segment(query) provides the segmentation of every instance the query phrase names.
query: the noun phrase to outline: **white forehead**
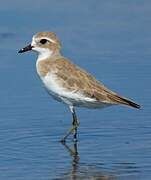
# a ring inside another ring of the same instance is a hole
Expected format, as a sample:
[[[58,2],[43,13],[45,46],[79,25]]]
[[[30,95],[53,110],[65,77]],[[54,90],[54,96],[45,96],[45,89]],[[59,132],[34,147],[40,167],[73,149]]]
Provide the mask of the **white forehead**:
[[[55,43],[57,42],[49,37],[45,36],[37,37],[34,35],[32,39],[32,42],[35,43],[39,42],[41,39],[46,39],[53,43]]]

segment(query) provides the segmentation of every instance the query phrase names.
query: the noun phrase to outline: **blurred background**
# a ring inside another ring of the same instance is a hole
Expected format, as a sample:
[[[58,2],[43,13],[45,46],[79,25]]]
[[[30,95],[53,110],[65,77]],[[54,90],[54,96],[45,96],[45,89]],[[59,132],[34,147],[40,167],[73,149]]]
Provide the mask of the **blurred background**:
[[[110,1],[100,0],[42,0],[32,1],[28,0],[24,1],[16,0],[10,1],[6,0],[1,2],[0,9],[0,56],[0,100],[0,179],[10,180],[31,180],[84,179],[109,179],[136,180],[140,179],[147,180],[151,179],[151,124],[150,117],[151,109],[150,105],[151,95],[151,76],[150,72],[151,66],[151,25],[150,21],[151,13],[151,1],[147,0]],[[30,43],[33,35],[40,31],[52,31],[56,33],[62,42],[62,51],[63,55],[69,58],[75,63],[86,69],[100,80],[111,89],[123,95],[132,99],[143,106],[142,110],[137,110],[125,107],[113,107],[100,110],[77,109],[77,113],[80,120],[79,137],[78,144],[74,144],[70,138],[66,145],[58,142],[71,124],[71,115],[67,107],[53,100],[45,91],[41,82],[36,74],[35,65],[37,56],[33,53],[18,54],[18,50]]]

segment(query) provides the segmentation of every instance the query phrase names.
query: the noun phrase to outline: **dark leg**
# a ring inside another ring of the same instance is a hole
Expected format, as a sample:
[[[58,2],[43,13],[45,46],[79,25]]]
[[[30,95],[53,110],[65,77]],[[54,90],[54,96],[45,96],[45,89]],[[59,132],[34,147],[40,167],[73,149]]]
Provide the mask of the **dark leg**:
[[[73,135],[74,141],[77,141],[77,129],[79,125],[79,123],[76,115],[75,110],[73,107],[72,110],[73,123],[72,124],[74,128],[75,126],[74,130],[73,134],[74,133]]]
[[[79,125],[79,124],[75,111],[73,106],[70,106],[70,109],[72,113],[73,122],[72,123],[72,127],[69,131],[64,137],[61,141],[64,142],[65,142],[65,141],[69,135],[73,133],[74,141],[77,141],[77,129]]]

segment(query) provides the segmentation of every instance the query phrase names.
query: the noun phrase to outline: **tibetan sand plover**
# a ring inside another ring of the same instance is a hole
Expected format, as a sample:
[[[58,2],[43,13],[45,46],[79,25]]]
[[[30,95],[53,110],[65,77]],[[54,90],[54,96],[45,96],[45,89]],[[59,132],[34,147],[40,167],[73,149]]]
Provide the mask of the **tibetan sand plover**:
[[[97,80],[90,74],[78,66],[74,64],[68,59],[63,56],[60,51],[61,49],[61,45],[59,40],[55,33],[51,32],[39,32],[33,36],[31,44],[20,50],[19,53],[21,53],[32,50],[38,52],[38,58],[36,64],[37,73],[45,86],[50,95],[55,99],[68,105],[71,111],[73,119],[72,127],[67,134],[63,137],[62,141],[65,141],[68,136],[73,133],[73,140],[77,141],[77,129],[79,125],[79,122],[76,115],[75,107],[98,108],[102,108],[107,107],[113,105],[124,105],[132,107],[139,109],[141,106],[120,95],[110,90]]]

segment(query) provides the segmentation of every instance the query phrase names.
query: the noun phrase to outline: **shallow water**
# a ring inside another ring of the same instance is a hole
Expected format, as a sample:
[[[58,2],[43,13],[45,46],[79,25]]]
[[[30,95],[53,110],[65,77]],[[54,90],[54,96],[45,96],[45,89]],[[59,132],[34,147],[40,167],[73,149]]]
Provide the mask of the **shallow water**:
[[[144,1],[96,1],[64,0],[60,1],[48,0],[32,2],[28,0],[24,1],[15,0],[11,2],[7,0],[1,3],[0,10],[1,29],[0,27],[0,53],[1,57],[0,64],[0,80],[1,84],[0,97],[1,101],[0,106],[1,111],[0,116],[0,179],[10,180],[45,180],[49,179],[56,180],[63,179],[86,180],[90,179],[105,180],[111,179],[126,180],[136,180],[140,179],[147,180],[151,179],[151,125],[150,116],[151,110],[150,103],[151,99],[150,94],[150,86],[151,77],[150,75],[151,63],[150,59],[151,55],[151,27],[150,23],[151,9],[151,1]],[[131,98],[143,106],[142,110],[138,110],[121,107],[112,107],[100,110],[77,109],[77,113],[80,120],[79,137],[78,143],[74,144],[69,137],[67,144],[61,144],[59,141],[63,135],[71,125],[71,115],[68,108],[50,98],[43,88],[35,70],[35,63],[36,55],[32,53],[17,54],[18,50],[30,42],[32,35],[37,32],[44,30],[55,31],[62,41],[63,48],[62,51],[65,56],[70,58],[77,64],[86,69],[93,74],[106,85],[113,90]]]

